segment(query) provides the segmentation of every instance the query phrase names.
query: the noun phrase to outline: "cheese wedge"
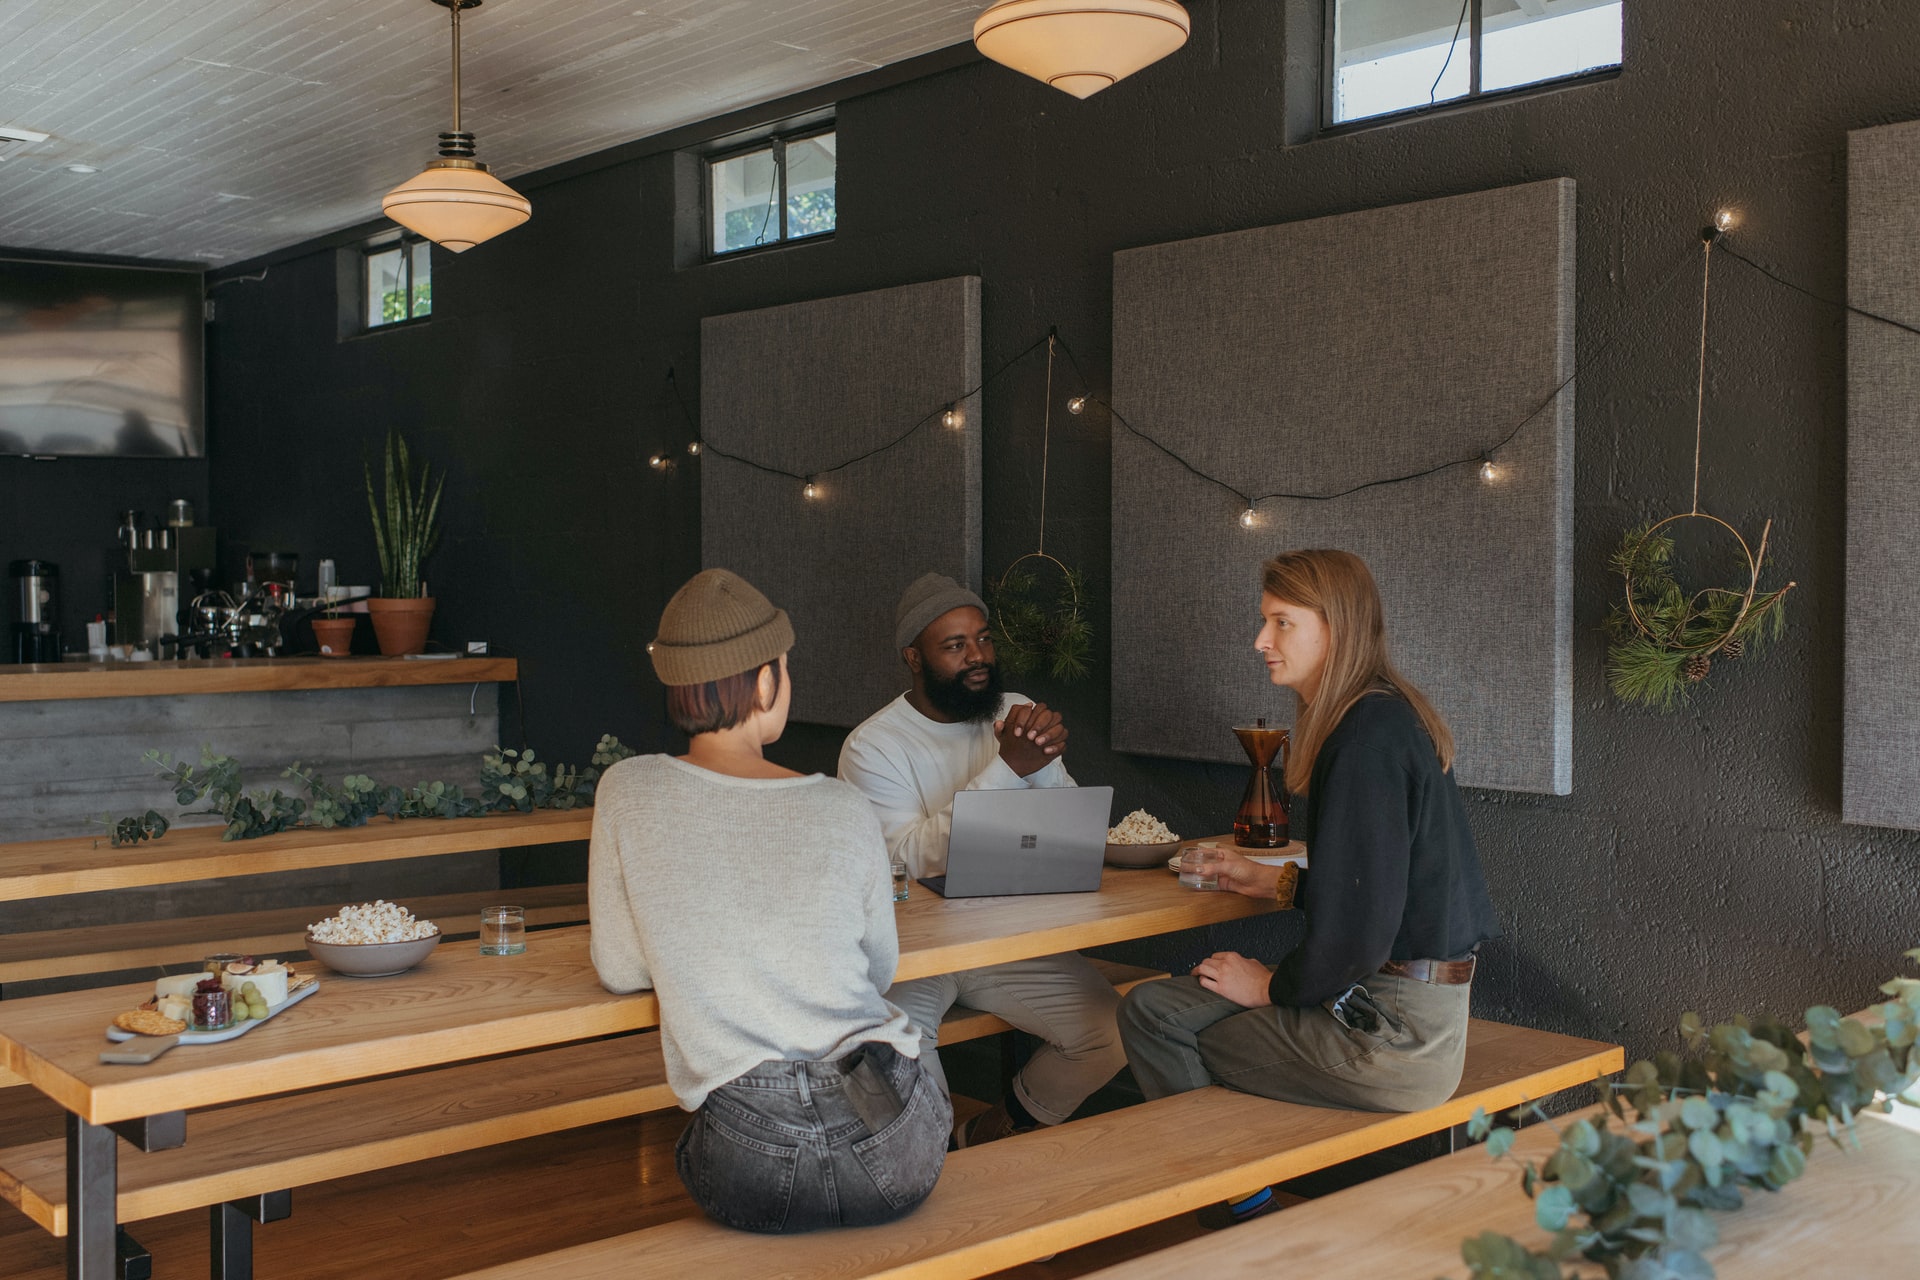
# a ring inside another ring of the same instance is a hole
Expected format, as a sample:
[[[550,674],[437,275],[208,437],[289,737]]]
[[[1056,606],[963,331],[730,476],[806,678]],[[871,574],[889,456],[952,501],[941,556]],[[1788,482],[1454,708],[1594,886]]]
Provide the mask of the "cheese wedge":
[[[195,986],[209,975],[203,972],[193,973],[161,978],[156,981],[155,992],[157,998],[165,998],[171,996],[178,996],[190,998]]]
[[[259,993],[270,1007],[283,1003],[287,997],[289,971],[283,966],[269,969],[260,967],[246,974],[222,974],[223,985],[229,990],[238,994],[249,981],[254,984]]]
[[[158,1010],[163,1016],[191,1024],[192,1018],[192,1008],[190,998],[179,996],[167,996],[158,1000]]]

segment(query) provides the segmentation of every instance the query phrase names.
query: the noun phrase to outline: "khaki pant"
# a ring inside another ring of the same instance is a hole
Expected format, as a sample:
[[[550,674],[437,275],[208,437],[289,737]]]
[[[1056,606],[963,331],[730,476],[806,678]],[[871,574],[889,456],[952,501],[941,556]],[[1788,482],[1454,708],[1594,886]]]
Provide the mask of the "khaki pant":
[[[922,1037],[920,1063],[945,1091],[947,1084],[937,1051],[938,1024],[955,1003],[994,1015],[1044,1041],[1015,1078],[1013,1088],[1028,1113],[1046,1125],[1063,1122],[1090,1095],[1115,1075],[1126,1062],[1116,1023],[1119,994],[1089,961],[1075,952],[896,983],[885,998],[906,1013]]]
[[[1126,995],[1119,1022],[1127,1058],[1146,1097],[1153,1099],[1217,1084],[1261,1096],[1309,1105],[1371,1111],[1415,1111],[1438,1105],[1454,1093],[1463,1072],[1470,984],[1444,986],[1376,973],[1362,983],[1343,1022],[1325,1006],[1248,1009],[1203,988],[1196,978],[1180,977],[1140,984]],[[1356,1029],[1372,1020],[1372,1030]]]

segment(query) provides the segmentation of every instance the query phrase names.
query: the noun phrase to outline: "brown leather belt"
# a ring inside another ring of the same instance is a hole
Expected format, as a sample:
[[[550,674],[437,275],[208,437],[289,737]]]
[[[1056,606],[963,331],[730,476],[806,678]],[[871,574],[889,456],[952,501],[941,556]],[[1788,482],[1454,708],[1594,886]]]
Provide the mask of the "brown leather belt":
[[[1474,975],[1478,957],[1471,955],[1463,959],[1451,960],[1418,959],[1409,961],[1389,961],[1380,967],[1382,973],[1437,985],[1460,985],[1470,983]]]

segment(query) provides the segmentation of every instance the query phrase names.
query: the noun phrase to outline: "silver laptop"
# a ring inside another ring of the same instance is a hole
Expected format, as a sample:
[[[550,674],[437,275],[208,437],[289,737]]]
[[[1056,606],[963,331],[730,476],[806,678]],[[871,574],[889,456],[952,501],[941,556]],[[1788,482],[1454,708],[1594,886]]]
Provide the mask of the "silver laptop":
[[[951,898],[1095,891],[1099,889],[1114,789],[1099,786],[963,791],[955,795],[946,875],[920,881],[939,895]]]

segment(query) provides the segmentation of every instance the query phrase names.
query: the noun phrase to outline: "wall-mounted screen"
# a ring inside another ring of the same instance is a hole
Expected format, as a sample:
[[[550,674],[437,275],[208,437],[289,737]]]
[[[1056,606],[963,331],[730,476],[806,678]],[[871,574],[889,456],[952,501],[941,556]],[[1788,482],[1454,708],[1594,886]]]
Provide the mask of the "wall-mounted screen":
[[[204,454],[202,276],[196,272],[0,258],[0,454],[91,456],[199,457]]]

